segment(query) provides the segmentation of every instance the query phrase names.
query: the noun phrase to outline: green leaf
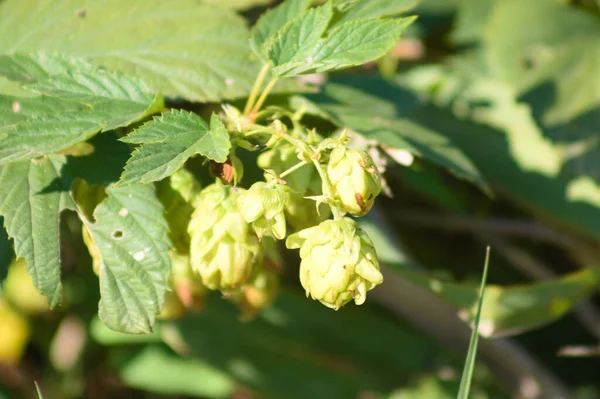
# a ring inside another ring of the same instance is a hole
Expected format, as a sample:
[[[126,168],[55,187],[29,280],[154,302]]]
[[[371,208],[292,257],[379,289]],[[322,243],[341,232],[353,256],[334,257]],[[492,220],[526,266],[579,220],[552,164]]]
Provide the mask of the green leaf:
[[[0,98],[0,115],[6,114],[7,118],[0,130],[0,163],[32,158],[41,155],[57,152],[85,140],[103,130],[109,130],[128,125],[164,108],[162,95],[156,95],[139,79],[98,69],[81,61],[71,60],[65,57],[36,54],[29,56],[14,54],[9,57],[2,58],[8,66],[4,69],[8,75],[31,83],[24,85],[28,90],[45,95],[33,98],[21,98],[8,96]],[[74,71],[67,74],[53,75],[54,71],[62,73],[74,64]]]
[[[353,20],[391,16],[395,16],[406,12],[415,8],[422,0],[356,0],[351,3],[350,7],[346,10],[337,23],[345,22]]]
[[[231,397],[236,387],[235,382],[222,372],[207,364],[199,359],[185,358],[174,353],[163,346],[153,345],[144,348],[134,354],[128,353],[115,361],[114,368],[122,381],[129,387],[140,389],[164,395],[181,395],[208,398],[224,398]]]
[[[168,225],[163,216],[163,208],[156,197],[153,185],[131,185],[127,187],[111,188],[107,190],[108,197],[98,205],[94,212],[95,223],[91,223],[80,211],[80,216],[86,225],[102,259],[100,270],[100,284],[101,300],[99,304],[99,318],[110,328],[116,331],[131,333],[151,333],[155,318],[164,305],[164,295],[167,289],[167,277],[171,268],[168,250],[172,247],[168,235]]]
[[[596,72],[600,67],[600,22],[596,15],[556,1],[540,0],[523,2],[518,0],[501,1],[494,7],[484,32],[484,50],[489,64],[498,77],[518,88],[522,92],[543,83],[550,82],[556,86],[556,101],[547,111],[545,115],[546,122],[551,124],[564,123],[577,116],[600,106],[600,77]]]
[[[593,295],[600,281],[600,273],[592,269],[587,269],[569,274],[557,279],[525,285],[507,286],[487,285],[481,311],[479,333],[486,337],[496,337],[516,335],[548,324],[562,317],[582,301]],[[417,284],[427,288],[445,299],[467,317],[477,311],[479,292],[478,287],[461,284],[445,282],[432,278],[399,265],[393,269]]]
[[[243,385],[260,392],[267,397],[297,399],[314,397],[316,391],[319,398],[355,398],[365,391],[386,390],[404,376],[415,372],[415,365],[422,365],[422,359],[431,356],[439,356],[441,349],[435,342],[405,326],[387,318],[383,318],[367,306],[353,308],[335,313],[314,301],[307,301],[302,294],[282,290],[275,304],[250,323],[239,323],[236,314],[237,310],[225,301],[214,299],[200,314],[188,317],[176,322],[177,342],[189,350],[189,356],[206,362],[224,372]]]
[[[4,228],[4,221],[2,217],[0,217],[0,297],[2,294],[2,289],[3,283],[8,273],[8,268],[12,260],[13,256],[13,247],[7,233]]]
[[[61,156],[51,156],[40,159],[15,162],[0,167],[0,213],[4,218],[6,230],[14,240],[16,257],[24,257],[34,284],[40,293],[46,296],[51,307],[57,306],[61,300],[62,287],[60,279],[59,220],[60,212],[65,209],[71,209],[75,206],[68,194],[68,188],[64,187],[60,179],[62,169],[67,161]]]
[[[415,17],[393,19],[369,19],[353,20],[343,23],[334,25],[332,29],[328,31],[326,36],[310,47],[302,48],[301,57],[292,57],[289,62],[279,63],[277,57],[273,58],[271,53],[270,58],[274,66],[273,73],[278,76],[293,76],[312,73],[333,71],[343,69],[362,64],[385,55],[394,46],[408,26],[414,21]],[[293,46],[285,48],[283,60],[290,56],[286,54],[294,51]],[[295,36],[296,32],[291,30],[290,34]]]
[[[490,247],[487,247],[486,256],[479,292],[479,296],[477,301],[477,305],[472,333],[469,344],[469,347],[461,379],[459,390],[457,397],[459,399],[468,399],[472,381],[476,358],[479,336],[479,331],[480,319],[482,311],[482,304],[483,304],[487,278],[489,262]]]
[[[119,332],[109,329],[98,317],[94,317],[91,321],[89,327],[89,332],[94,341],[105,346],[117,346],[147,344],[155,344],[163,342],[161,336],[162,329],[160,324],[156,325],[152,333],[140,335]]]
[[[74,58],[59,54],[54,54],[39,52],[29,54],[17,53],[6,55],[0,55],[0,76],[4,76],[11,80],[23,83],[31,83],[55,75],[64,74],[80,70],[89,70],[94,68],[90,64],[78,58]]]
[[[167,96],[181,97],[194,101],[219,101],[224,98],[232,98],[246,96],[260,67],[250,59],[249,34],[244,20],[232,11],[217,6],[205,5],[195,0],[133,0],[125,2],[117,0],[60,0],[51,4],[32,0],[5,0],[0,3],[0,53],[40,51],[55,52],[83,58],[97,65],[137,76]]]
[[[474,182],[487,191],[487,185],[468,157],[443,134],[412,119],[412,113],[419,109],[420,103],[415,94],[401,87],[377,78],[360,77],[362,78],[339,79],[325,85],[320,94],[308,96],[309,100],[314,102],[332,118],[338,125],[346,127],[388,148],[406,150],[413,154],[438,164],[457,176]]]
[[[330,20],[333,15],[332,3],[328,2],[322,6],[311,9],[286,25],[273,36],[267,50],[267,57],[277,66],[293,63],[303,62],[306,58],[310,57],[321,37],[327,28]]]
[[[104,125],[97,115],[91,113],[75,112],[28,119],[13,125],[4,126],[0,128],[0,164],[34,158],[46,154],[50,154],[62,150],[87,139],[101,131]]]
[[[114,73],[103,70],[87,70],[66,75],[55,75],[26,86],[24,87],[29,90],[46,96],[79,102],[88,105],[95,115],[103,115],[106,122],[103,130],[111,130],[128,125],[154,113],[162,111],[165,102],[160,94],[156,94],[139,79],[131,77],[118,73]]]
[[[224,162],[227,158],[231,145],[228,132],[216,114],[212,113],[210,127],[197,115],[191,112],[173,110],[170,112],[162,115],[140,127],[121,140],[128,143],[141,144],[133,153],[125,168],[119,184],[124,185],[136,182],[147,183],[161,180],[169,176],[182,166],[188,158],[196,154],[200,154],[218,162]]]
[[[262,14],[252,29],[250,43],[251,48],[257,56],[266,62],[268,59],[265,46],[270,40],[276,32],[305,11],[310,5],[313,0],[286,0],[278,6],[273,8]]]
[[[73,112],[82,111],[86,106],[70,101],[42,96],[34,97],[21,97],[0,95],[0,127],[17,124],[30,118],[41,117],[48,115]]]

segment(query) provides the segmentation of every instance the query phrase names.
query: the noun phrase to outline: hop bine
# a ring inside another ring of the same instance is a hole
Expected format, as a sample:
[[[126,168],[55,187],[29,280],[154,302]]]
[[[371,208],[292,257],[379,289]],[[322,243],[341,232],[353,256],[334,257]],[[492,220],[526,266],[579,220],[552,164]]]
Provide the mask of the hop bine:
[[[349,149],[340,144],[334,148],[330,155],[326,173],[332,188],[334,199],[337,200],[340,210],[349,213],[354,216],[363,216],[370,210],[377,196],[381,191],[381,179],[378,171],[372,159],[365,151]],[[326,192],[325,187],[322,191]]]
[[[217,182],[203,189],[194,204],[194,210],[188,228],[191,240],[190,247],[190,259],[192,269],[199,274],[204,285],[209,289],[220,290],[237,288],[243,285],[252,273],[256,261],[260,256],[261,248],[258,239],[238,208],[236,200],[242,189],[234,189]]]
[[[286,242],[286,246],[291,249],[300,248],[301,263],[300,268],[300,281],[305,290],[307,295],[329,307],[336,310],[352,300],[358,305],[364,304],[367,292],[384,281],[380,271],[376,252],[372,242],[365,232],[352,219],[346,218],[338,220],[327,220],[314,227],[309,228],[289,236]]]

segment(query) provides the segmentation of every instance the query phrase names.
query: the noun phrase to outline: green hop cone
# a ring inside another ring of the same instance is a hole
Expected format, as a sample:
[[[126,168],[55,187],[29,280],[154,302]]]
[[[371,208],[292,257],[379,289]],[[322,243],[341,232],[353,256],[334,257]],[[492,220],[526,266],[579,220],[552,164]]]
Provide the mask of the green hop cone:
[[[237,200],[238,207],[246,222],[251,224],[258,237],[271,236],[282,240],[286,234],[286,220],[284,210],[291,191],[288,187],[278,184],[261,182],[257,182],[250,187],[247,191],[243,191],[238,195]]]
[[[163,205],[165,216],[170,228],[170,237],[174,247],[180,254],[187,254],[189,251],[190,239],[187,229],[192,213],[194,209],[191,203],[192,198],[200,192],[200,185],[191,172],[181,168],[168,178],[157,183],[157,196]]]
[[[188,229],[191,238],[190,251],[191,268],[200,275],[203,284],[210,289],[231,289],[241,287],[253,272],[255,261],[260,258],[261,249],[259,241],[239,210],[236,202],[236,198],[241,189],[233,189],[218,182],[203,189],[194,202],[194,209]]]
[[[325,204],[319,204],[318,207],[314,200],[304,198],[303,196],[295,192],[291,192],[285,207],[286,217],[289,224],[296,230],[300,230],[314,226],[327,219],[330,215],[330,208]]]
[[[352,219],[344,218],[340,220],[327,220],[316,226],[291,235],[287,239],[286,246],[291,249],[300,248],[301,263],[300,268],[300,281],[305,290],[307,295],[336,310],[353,299],[357,305],[363,304],[366,299],[367,292],[383,282],[383,277],[380,271],[376,252],[372,242],[365,232]]]
[[[234,302],[242,312],[241,319],[247,321],[252,319],[257,315],[259,311],[269,306],[273,301],[277,295],[279,288],[279,276],[283,261],[276,241],[270,238],[266,238],[261,241],[261,246],[263,249],[263,255],[253,274],[243,286],[237,290],[228,292],[224,290],[223,295],[229,298]]]
[[[349,149],[342,145],[337,145],[331,153],[327,167],[327,176],[332,186],[333,192],[332,194],[339,204],[342,211],[349,213],[354,216],[363,216],[370,210],[373,205],[375,199],[381,191],[381,179],[378,171],[372,159],[365,151]]]

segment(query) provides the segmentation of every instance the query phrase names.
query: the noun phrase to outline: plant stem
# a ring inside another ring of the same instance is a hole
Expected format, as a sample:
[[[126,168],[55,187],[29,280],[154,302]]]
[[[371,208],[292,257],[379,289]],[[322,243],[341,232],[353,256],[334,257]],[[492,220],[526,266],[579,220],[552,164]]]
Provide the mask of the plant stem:
[[[244,115],[247,116],[249,115],[256,99],[260,91],[263,82],[269,70],[269,65],[265,64],[261,69],[257,77],[253,86],[245,107],[244,110]]]
[[[308,162],[306,161],[300,161],[299,163],[291,167],[280,174],[279,177],[282,178],[292,173],[303,166],[308,164]]]
[[[322,167],[317,160],[311,157],[311,159],[320,176],[323,183],[323,188],[325,192],[323,194],[328,198],[333,198],[333,192],[331,184],[329,180]],[[330,208],[335,220],[339,220],[344,217],[343,213],[335,206],[328,204]]]
[[[250,112],[249,115],[255,114],[258,112],[265,101],[269,93],[278,80],[278,78],[276,77],[271,79],[263,91],[261,95],[258,99],[256,103]]]

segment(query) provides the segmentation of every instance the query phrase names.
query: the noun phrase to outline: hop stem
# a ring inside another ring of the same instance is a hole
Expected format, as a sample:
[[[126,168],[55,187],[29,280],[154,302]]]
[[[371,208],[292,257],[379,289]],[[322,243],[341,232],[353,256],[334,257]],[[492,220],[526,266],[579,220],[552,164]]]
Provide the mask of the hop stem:
[[[260,91],[263,82],[270,68],[268,64],[267,64],[262,67],[256,79],[251,92],[249,96],[248,100],[244,109],[244,115],[247,116],[250,114],[257,97]]]
[[[278,80],[277,76],[276,78],[271,79],[263,91],[261,95],[258,99],[256,103],[250,112],[250,115],[256,114],[258,112],[265,101],[268,95]]]
[[[302,161],[297,164],[291,167],[280,174],[279,177],[282,178],[292,173],[303,166],[308,164],[308,162],[306,161]]]

